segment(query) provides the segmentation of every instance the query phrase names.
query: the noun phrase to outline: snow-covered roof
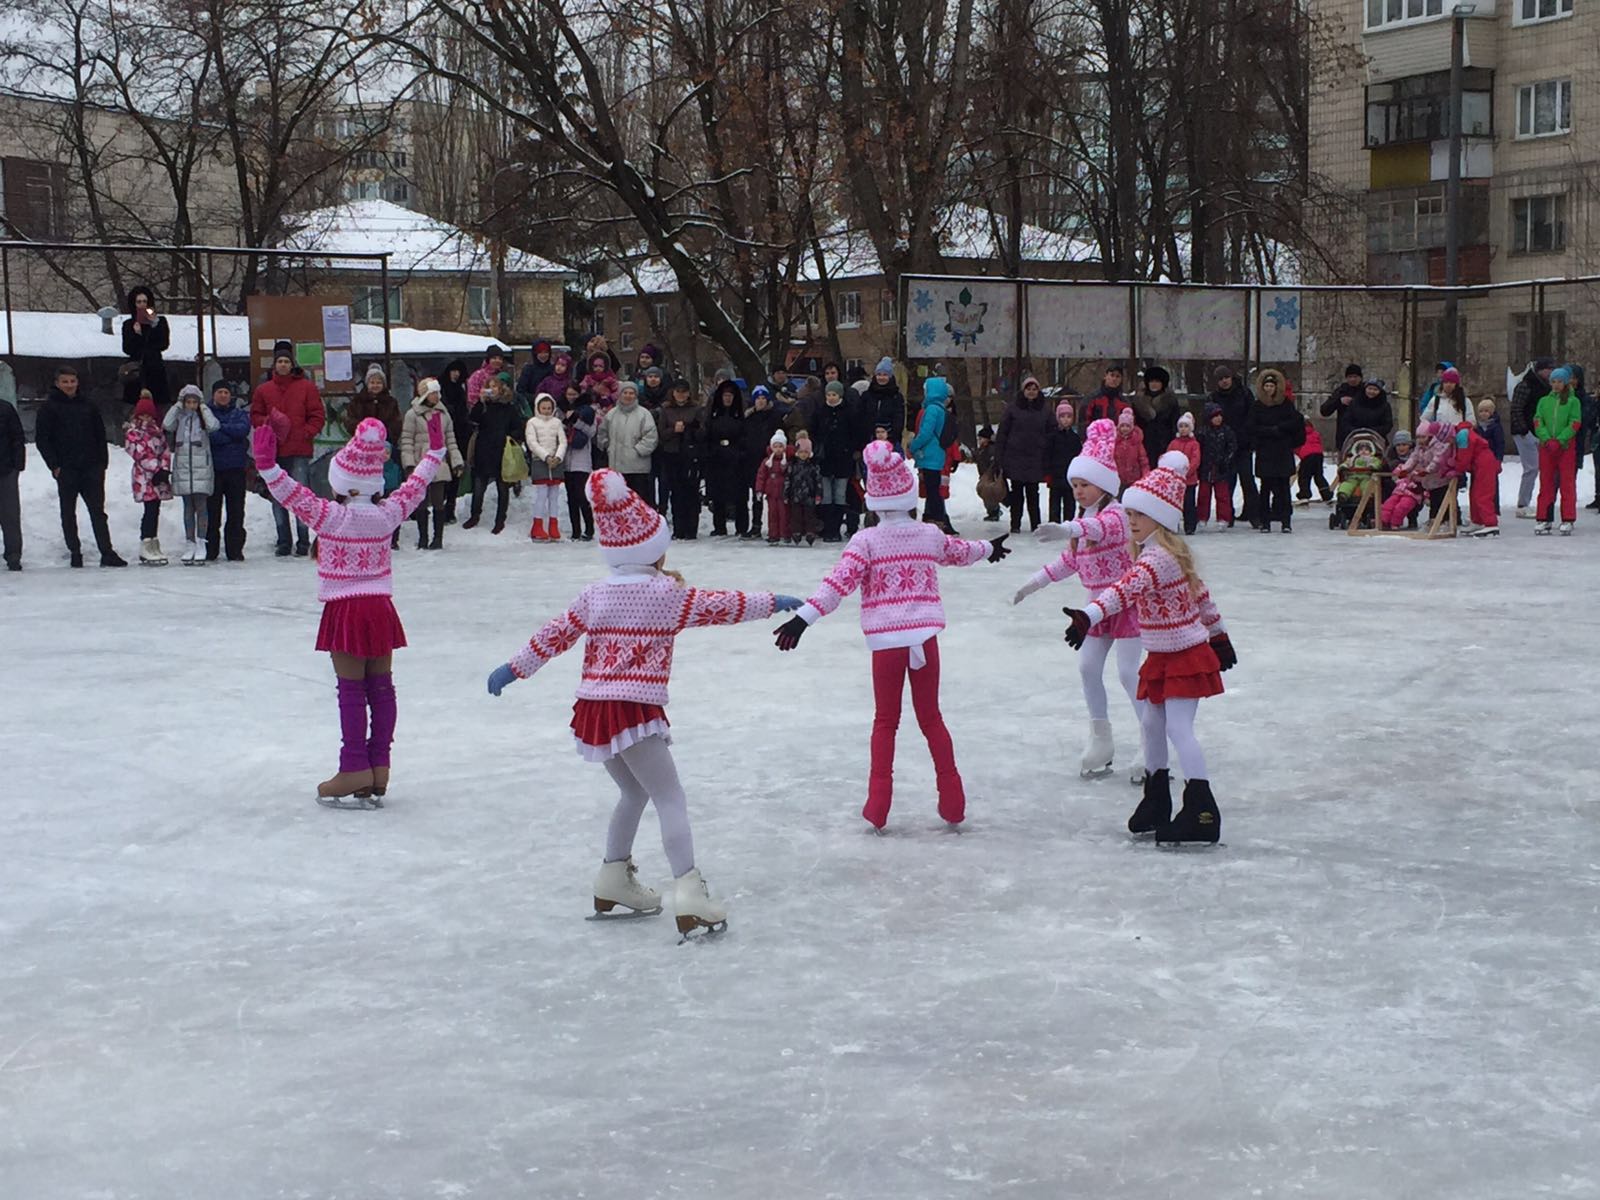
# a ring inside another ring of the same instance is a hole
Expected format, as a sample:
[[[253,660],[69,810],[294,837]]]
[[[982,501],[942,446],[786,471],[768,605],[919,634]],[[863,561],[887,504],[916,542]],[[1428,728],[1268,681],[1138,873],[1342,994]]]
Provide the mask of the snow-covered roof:
[[[360,200],[302,214],[296,218],[297,230],[282,241],[285,248],[330,253],[390,253],[389,268],[400,273],[488,272],[493,268],[488,247],[461,228],[385,200]],[[576,278],[576,272],[540,256],[514,248],[507,251],[504,270],[510,274]],[[376,270],[376,261],[330,259],[333,270]]]
[[[17,310],[12,315],[18,356],[70,360],[123,357],[120,337],[121,315],[114,321],[111,335],[103,333],[99,317],[90,313],[55,313]],[[497,340],[481,334],[391,326],[390,335],[392,355],[480,355],[488,343]],[[203,318],[207,357],[242,360],[251,357],[248,317],[222,314],[214,318]],[[170,362],[195,361],[199,337],[195,316],[167,314],[172,339],[165,357]],[[357,323],[352,327],[353,352],[358,356],[383,354],[383,326]],[[4,310],[0,310],[0,353],[12,352],[6,338]]]
[[[994,228],[1005,229],[1005,218],[991,219],[991,213],[974,205],[956,204],[944,213],[938,229],[942,250],[947,258],[967,260],[999,260]],[[823,237],[822,247],[830,281],[866,278],[884,274],[870,237],[864,231],[840,229]],[[676,293],[678,284],[675,274],[660,257],[643,257],[633,264],[641,286],[637,289],[627,275],[620,273],[595,287],[594,298],[603,299]],[[1030,262],[1093,261],[1098,249],[1093,241],[1046,230],[1034,225],[1024,225],[1022,237],[1023,259]],[[819,282],[814,256],[807,252],[800,261],[796,277],[802,284]]]

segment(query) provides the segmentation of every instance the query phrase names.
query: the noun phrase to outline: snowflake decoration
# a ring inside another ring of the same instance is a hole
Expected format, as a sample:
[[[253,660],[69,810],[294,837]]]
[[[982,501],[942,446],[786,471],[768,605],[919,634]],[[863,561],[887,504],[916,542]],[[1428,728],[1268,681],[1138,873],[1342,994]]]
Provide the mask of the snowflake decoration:
[[[1290,330],[1297,330],[1300,316],[1300,300],[1298,296],[1280,296],[1274,303],[1267,315],[1273,320],[1275,331]]]
[[[974,301],[973,294],[969,288],[963,288],[955,301],[946,301],[945,307],[949,320],[945,327],[956,346],[975,346],[978,338],[984,331],[984,319],[989,306],[987,302]]]
[[[935,326],[931,322],[923,321],[916,327],[913,336],[918,345],[924,348],[931,346],[936,341],[937,333]]]
[[[913,305],[919,313],[925,312],[934,305],[933,296],[925,289],[918,289],[913,300]]]

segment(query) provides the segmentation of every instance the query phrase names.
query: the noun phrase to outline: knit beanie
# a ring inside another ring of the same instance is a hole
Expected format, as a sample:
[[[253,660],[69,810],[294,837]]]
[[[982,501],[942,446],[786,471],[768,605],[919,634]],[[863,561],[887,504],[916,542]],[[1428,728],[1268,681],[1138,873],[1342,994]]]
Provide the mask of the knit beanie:
[[[769,445],[783,446],[787,446],[787,435],[782,429],[778,429],[773,434],[769,441]]]
[[[376,418],[367,418],[360,422],[351,440],[335,454],[328,470],[329,487],[339,496],[356,495],[375,496],[382,490],[384,466],[388,458],[386,427]]]
[[[211,388],[211,393],[213,397],[220,391],[225,390],[232,392],[232,387],[226,379],[216,381]]]
[[[273,362],[280,358],[287,358],[293,363],[295,355],[293,342],[283,339],[275,342],[273,349]]]
[[[1195,423],[1193,415],[1187,411],[1180,414],[1177,422],[1177,426],[1180,431],[1186,430],[1192,433],[1194,429]]]
[[[153,420],[157,419],[157,412],[152,395],[148,390],[142,390],[131,416],[135,419],[142,417],[147,417]]]
[[[1459,385],[1461,381],[1460,373],[1455,367],[1449,367],[1442,372],[1440,378],[1440,382],[1448,382]]]
[[[1412,444],[1414,440],[1412,434],[1408,431],[1404,429],[1395,431],[1393,439],[1396,446]]]
[[[429,376],[420,380],[418,384],[418,396],[425,397],[442,392],[442,387],[438,378]]]
[[[1125,409],[1117,416],[1117,425],[1132,427],[1135,423],[1135,417],[1132,408]]]
[[[1352,375],[1363,378],[1365,375],[1363,367],[1359,364],[1352,363],[1346,366],[1344,370],[1344,376],[1347,378]]]
[[[826,394],[843,396],[845,392],[845,387],[841,381],[835,380],[829,382],[825,388]]]
[[[1055,414],[1058,419],[1065,417],[1069,422],[1073,420],[1075,416],[1075,410],[1072,403],[1066,400],[1061,400],[1055,408]]]
[[[1573,375],[1570,367],[1563,366],[1553,370],[1550,376],[1549,382],[1553,385],[1563,384],[1570,385],[1573,379]]]
[[[797,454],[809,455],[813,453],[813,444],[810,438],[807,434],[802,432],[796,439],[796,450]]]
[[[1190,464],[1187,456],[1177,450],[1161,454],[1156,468],[1126,489],[1121,502],[1126,509],[1148,516],[1170,531],[1175,532],[1181,527],[1186,486],[1185,481]]]
[[[618,383],[618,392],[619,398],[624,394],[631,393],[636,401],[638,399],[639,391],[638,385],[635,381],[629,380],[623,380]]]
[[[863,456],[867,471],[865,506],[873,512],[909,511],[916,506],[918,486],[916,476],[902,457],[890,443],[874,441],[866,447]]]
[[[364,378],[368,382],[375,377],[382,381],[387,387],[387,376],[381,364],[374,362],[367,368]]]
[[[669,527],[657,511],[641,499],[618,472],[603,467],[590,475],[587,487],[595,518],[597,538],[603,559],[611,566],[636,565],[654,565],[669,549],[671,537]]]
[[[1084,481],[1114,496],[1122,486],[1115,462],[1115,427],[1110,420],[1100,419],[1092,422],[1086,432],[1083,450],[1070,464],[1067,473],[1069,481]]]
[[[1203,414],[1204,418],[1207,422],[1211,421],[1214,417],[1222,415],[1223,411],[1221,405],[1214,402],[1207,402],[1204,407]]]
[[[874,369],[874,374],[884,374],[893,378],[894,372],[894,364],[889,356],[883,356]]]

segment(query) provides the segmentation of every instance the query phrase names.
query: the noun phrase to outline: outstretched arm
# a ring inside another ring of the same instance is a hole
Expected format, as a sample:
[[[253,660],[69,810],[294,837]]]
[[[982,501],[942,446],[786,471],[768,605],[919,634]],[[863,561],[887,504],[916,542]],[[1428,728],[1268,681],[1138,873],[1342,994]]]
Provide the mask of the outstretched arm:
[[[588,630],[585,615],[586,607],[581,597],[566,612],[548,621],[506,664],[517,680],[529,678],[549,662],[576,644]]]
[[[427,417],[429,449],[406,481],[379,504],[397,529],[421,503],[444,458],[446,446],[442,414],[436,411]]]
[[[1064,553],[1035,572],[1014,595],[1013,604],[1018,604],[1030,595],[1054,583],[1064,581],[1077,573],[1075,549],[1069,547]]]
[[[869,561],[853,539],[835,566],[823,579],[814,593],[798,611],[798,617],[808,625],[813,624],[822,617],[836,610],[844,598],[858,589],[866,577]]]
[[[776,612],[775,595],[769,592],[747,593],[741,591],[692,588],[686,589],[678,624],[679,629],[721,625],[731,625],[749,621],[764,619]]]
[[[989,559],[998,552],[1000,558],[1009,553],[1002,545],[1007,535],[1003,535],[992,542],[963,539],[947,535],[942,549],[941,566],[969,566]]]
[[[1139,597],[1155,588],[1158,582],[1155,568],[1148,561],[1138,560],[1122,577],[1103,591],[1082,610],[1090,617],[1091,626],[1096,625],[1106,618],[1133,606]]]

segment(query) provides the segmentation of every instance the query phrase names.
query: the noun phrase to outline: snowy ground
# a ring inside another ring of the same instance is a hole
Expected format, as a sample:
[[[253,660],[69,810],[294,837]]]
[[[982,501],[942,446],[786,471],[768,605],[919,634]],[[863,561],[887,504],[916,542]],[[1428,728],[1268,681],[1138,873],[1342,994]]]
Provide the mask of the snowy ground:
[[[36,463],[25,477],[29,570],[0,578],[4,847],[0,892],[0,1192],[9,1200],[421,1200],[432,1197],[944,1198],[1361,1197],[1471,1200],[1599,1194],[1600,797],[1590,752],[1600,524],[1587,514],[1574,539],[1536,539],[1524,520],[1496,543],[1357,540],[1328,533],[1323,508],[1302,515],[1297,536],[1207,535],[1196,546],[1242,657],[1224,696],[1201,709],[1227,849],[1178,855],[1130,845],[1121,832],[1134,789],[1075,777],[1085,713],[1059,609],[1083,594],[1069,583],[1011,608],[1010,593],[1048,554],[1024,539],[1009,562],[945,574],[944,701],[971,797],[968,833],[943,833],[933,811],[931,769],[907,705],[892,838],[862,833],[870,688],[853,601],[780,659],[765,623],[681,640],[671,711],[703,869],[733,910],[731,932],[713,944],[678,947],[668,917],[601,927],[583,920],[612,795],[604,773],[576,758],[566,729],[578,655],[491,701],[483,677],[598,570],[594,549],[450,531],[443,555],[400,554],[397,599],[414,644],[399,656],[401,723],[391,804],[383,813],[329,813],[308,798],[336,761],[331,671],[311,647],[318,612],[310,564],[274,561],[260,500],[245,566],[62,570],[49,483]],[[700,541],[671,560],[695,582],[807,592],[834,554]],[[135,549],[136,517],[115,464],[113,526],[123,551]],[[636,855],[651,882],[668,873],[648,814]],[[964,531],[985,534],[965,474],[953,512]],[[1137,751],[1132,717],[1116,705],[1120,767]]]

